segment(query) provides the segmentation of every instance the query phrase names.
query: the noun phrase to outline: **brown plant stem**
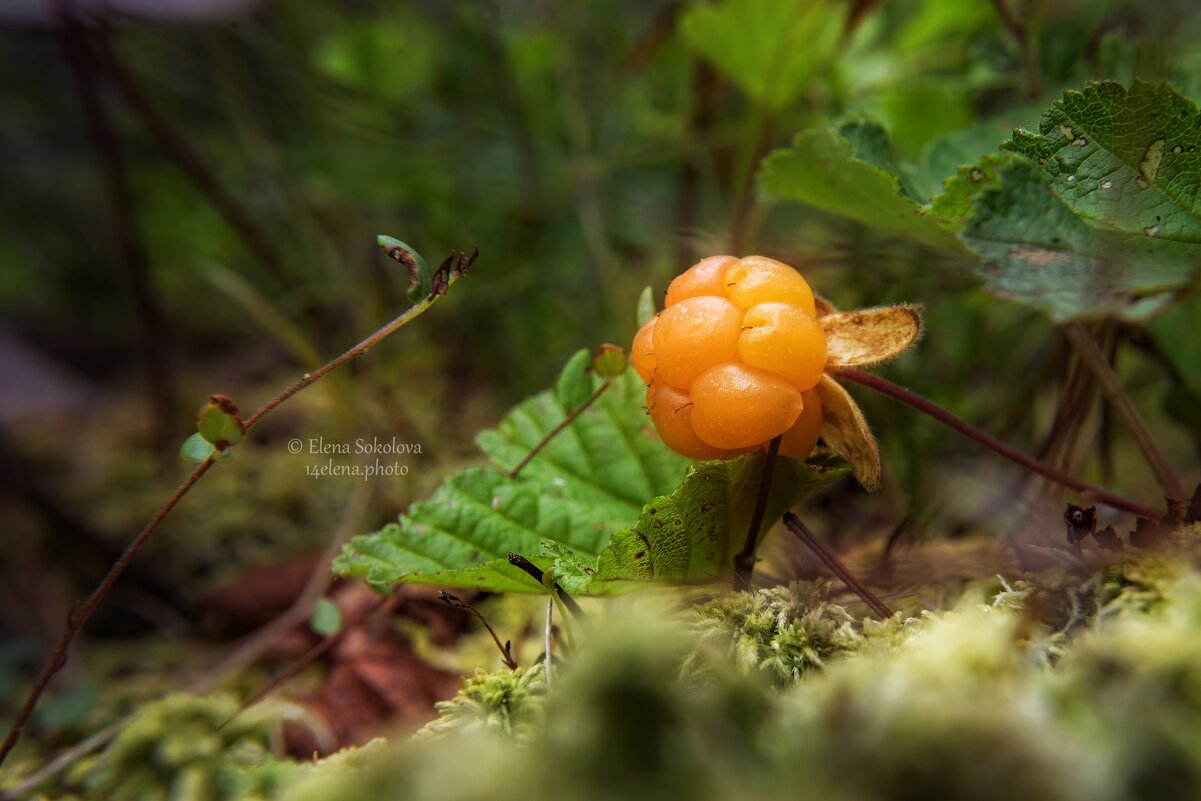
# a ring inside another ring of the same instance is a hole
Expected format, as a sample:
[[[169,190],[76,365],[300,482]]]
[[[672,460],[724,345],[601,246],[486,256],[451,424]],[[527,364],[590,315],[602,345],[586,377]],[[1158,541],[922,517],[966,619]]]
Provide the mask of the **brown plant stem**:
[[[29,718],[52,677],[65,663],[68,648],[85,623],[146,541],[173,508],[214,463],[212,455],[200,463],[120,556],[81,608],[70,615],[65,630],[0,747],[0,766],[18,741]],[[446,259],[435,274],[435,292],[380,329],[357,345],[313,373],[308,374],[270,401],[244,421],[244,429],[248,430],[272,410],[320,378],[365,353],[375,344],[424,312],[456,282],[474,262],[479,253],[477,247],[470,257],[460,254],[453,270],[449,265],[455,260],[454,253]]]
[[[511,641],[506,641],[503,645],[495,631],[481,612],[471,604],[443,590],[439,590],[439,599],[451,606],[462,609],[477,618],[490,634],[501,654],[503,663],[512,671],[519,667],[511,652]]]
[[[783,519],[786,526],[791,532],[816,554],[821,561],[871,608],[875,614],[883,620],[891,618],[893,614],[889,607],[852,573],[836,554],[826,548],[794,513],[786,512]]]
[[[550,442],[594,403],[611,385],[614,377],[607,377],[580,406],[573,410],[532,448],[527,454],[508,474],[511,479],[516,479],[521,472]]]
[[[198,465],[128,546],[85,602],[68,616],[67,624],[50,658],[46,663],[0,747],[0,765],[16,744],[34,709],[52,677],[65,665],[68,648],[75,637],[126,568],[132,559],[169,513],[192,487],[214,464],[211,456]]]
[[[1054,469],[1017,450],[943,409],[920,395],[873,374],[854,368],[841,368],[835,372],[840,377],[868,387],[908,405],[966,436],[981,445],[1047,479],[1077,491],[1104,505],[1157,521],[1163,513],[1155,509],[1112,493]]]
[[[741,552],[734,560],[735,572],[735,590],[749,590],[755,562],[755,553],[759,532],[762,525],[767,503],[769,496],[782,435],[771,439],[765,459],[763,473],[744,546]]]
[[[1188,494],[1156,443],[1140,414],[1123,388],[1108,359],[1082,324],[1078,322],[1070,322],[1062,327],[1063,332],[1080,358],[1097,379],[1108,402],[1122,418],[1144,457],[1168,497],[1178,500],[1187,498]]]

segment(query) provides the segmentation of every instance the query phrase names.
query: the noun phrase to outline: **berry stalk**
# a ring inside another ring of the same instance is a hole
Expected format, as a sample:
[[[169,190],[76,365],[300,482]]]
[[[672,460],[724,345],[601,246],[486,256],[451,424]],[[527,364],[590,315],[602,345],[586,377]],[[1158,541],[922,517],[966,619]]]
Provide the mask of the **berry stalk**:
[[[1163,515],[1160,511],[1112,493],[1054,469],[1023,453],[956,416],[925,398],[905,388],[872,374],[853,368],[843,368],[836,371],[838,376],[873,389],[918,410],[1000,455],[1049,480],[1074,490],[1104,505],[1152,520],[1157,520]]]

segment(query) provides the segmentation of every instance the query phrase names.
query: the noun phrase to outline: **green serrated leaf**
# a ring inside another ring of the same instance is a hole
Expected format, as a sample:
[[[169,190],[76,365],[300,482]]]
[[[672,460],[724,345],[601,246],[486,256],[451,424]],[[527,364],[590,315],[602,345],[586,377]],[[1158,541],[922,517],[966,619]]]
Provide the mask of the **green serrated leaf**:
[[[317,634],[328,637],[338,633],[343,625],[343,618],[339,607],[331,600],[327,598],[320,598],[315,604],[310,621],[310,628]]]
[[[594,593],[602,592],[607,582],[699,582],[715,580],[730,570],[733,557],[745,543],[765,461],[762,452],[727,461],[704,462],[698,465],[674,492],[649,502],[635,525],[616,533],[600,556],[589,590]],[[804,495],[845,474],[848,468],[839,461],[819,461],[808,463],[781,456],[777,464],[764,518],[767,528]]]
[[[1093,226],[1076,214],[1058,194],[1050,191],[1034,165],[1017,161],[998,170],[999,186],[981,192],[974,202],[974,214],[961,237],[982,258],[977,268],[990,292],[1034,306],[1058,321],[1110,315],[1138,322],[1163,309],[1171,301],[1172,291],[1187,283],[1201,262],[1201,249],[1190,243]]]
[[[679,24],[684,42],[742,89],[757,103],[771,110],[780,110],[797,98],[820,66],[834,55],[843,26],[841,8],[831,0],[812,0],[802,3],[791,0],[725,0],[715,3],[699,3],[691,6]]]
[[[956,168],[956,175],[944,181],[943,191],[932,199],[928,207],[929,213],[941,222],[948,231],[960,231],[974,212],[973,205],[975,198],[987,190],[1000,187],[998,169],[1009,161],[1010,157],[999,153],[985,156],[976,164],[962,165]]]
[[[656,311],[652,288],[648,285],[643,290],[639,298],[637,308],[637,320],[639,329],[655,316]]]
[[[863,120],[853,120],[840,125],[837,132],[850,144],[855,157],[895,177],[903,195],[918,203],[922,203],[926,200],[915,190],[907,173],[899,163],[888,134],[881,125]]]
[[[188,437],[181,446],[180,451],[181,458],[188,461],[197,462],[202,462],[215,452],[214,446],[209,442],[198,432]]]
[[[774,151],[764,160],[760,175],[762,186],[769,195],[797,201],[859,222],[866,225],[907,237],[944,251],[962,253],[963,246],[939,219],[927,215],[926,210],[906,193],[898,176],[857,156],[850,142],[832,128],[799,133],[790,148]],[[877,134],[870,134],[861,126],[854,129],[855,138],[862,142],[873,141],[871,157],[882,164],[883,157]]]
[[[554,439],[512,480],[507,473],[548,433],[562,421],[569,411],[553,392],[543,392],[513,409],[495,430],[482,432],[477,440],[494,465],[471,468],[448,478],[429,499],[415,504],[400,520],[373,534],[355,538],[333,565],[337,574],[358,576],[380,589],[399,582],[478,588],[499,592],[544,592],[539,583],[507,561],[508,552],[520,552],[544,570],[553,562],[540,556],[543,540],[558,542],[583,559],[595,559],[613,533],[637,519],[646,501],[672,491],[689,462],[663,446],[651,428],[643,407],[645,388],[633,370],[628,370],[588,409]]]
[[[1153,85],[1137,81],[1129,89],[1111,82],[1089,84],[1081,91],[1068,91],[1042,115],[1038,133],[1019,130],[1002,147],[1027,158],[1037,166],[1043,178],[1073,214],[1096,227],[1137,237],[1147,236],[1196,244],[1201,243],[1201,115],[1196,104],[1167,84]]]
[[[588,350],[582,348],[570,358],[557,379],[555,387],[555,395],[559,402],[568,410],[572,410],[583,404],[591,394],[593,390],[593,378],[589,371],[592,363],[592,356]]]
[[[562,544],[549,540],[543,540],[542,545],[543,555],[552,559],[552,567],[555,578],[561,588],[572,595],[587,593],[595,570],[595,559],[590,560],[582,557]]]

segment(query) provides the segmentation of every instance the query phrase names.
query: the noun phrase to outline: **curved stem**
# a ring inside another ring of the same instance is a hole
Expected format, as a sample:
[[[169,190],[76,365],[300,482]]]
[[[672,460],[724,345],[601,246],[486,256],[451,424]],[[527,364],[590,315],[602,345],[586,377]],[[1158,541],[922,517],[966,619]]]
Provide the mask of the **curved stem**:
[[[169,513],[192,487],[214,464],[211,456],[200,463],[127,547],[82,606],[69,614],[66,627],[49,659],[46,663],[0,747],[0,764],[19,739],[34,709],[52,677],[65,665],[69,646],[92,614],[140,549]]]
[[[1054,482],[1077,491],[1101,504],[1149,519],[1158,520],[1163,513],[1155,509],[1112,493],[1054,469],[1015,449],[954,415],[925,398],[909,390],[870,373],[854,368],[840,368],[835,375],[868,387],[902,402],[922,412],[1004,457]]]
[[[594,403],[611,385],[614,379],[613,377],[607,377],[580,406],[573,410],[532,448],[526,455],[509,473],[509,478],[516,479],[521,472],[550,442]]]
[[[69,616],[66,627],[53,652],[30,692],[0,747],[0,765],[18,741],[33,711],[53,676],[65,663],[69,646],[143,545],[167,515],[214,463],[211,456],[200,463],[120,556],[84,604]],[[312,373],[307,374],[244,421],[244,429],[248,431],[252,426],[281,404],[322,377],[365,353],[374,345],[424,312],[458,280],[474,262],[479,253],[477,248],[470,257],[460,253],[457,260],[453,252],[436,271],[435,292],[343,354]]]

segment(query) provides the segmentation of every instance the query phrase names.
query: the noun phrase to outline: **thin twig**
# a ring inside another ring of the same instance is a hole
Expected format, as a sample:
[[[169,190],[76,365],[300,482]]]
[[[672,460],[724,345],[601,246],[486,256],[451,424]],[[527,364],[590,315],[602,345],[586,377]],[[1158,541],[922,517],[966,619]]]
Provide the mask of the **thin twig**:
[[[515,479],[534,457],[542,450],[560,433],[573,422],[597,400],[611,385],[614,379],[613,377],[607,377],[582,404],[572,411],[531,449],[529,453],[509,472],[509,477]]]
[[[1063,326],[1063,330],[1076,352],[1098,381],[1107,400],[1122,418],[1148,464],[1151,468],[1168,497],[1178,500],[1186,499],[1189,495],[1160,450],[1141,416],[1125,391],[1105,355],[1081,323],[1071,322]]]
[[[922,412],[1004,457],[1052,481],[1077,491],[1101,504],[1156,521],[1163,515],[1161,511],[1122,497],[1054,469],[1007,445],[996,438],[961,419],[916,393],[873,374],[854,368],[842,368],[836,371],[838,376],[863,385],[896,399]]]
[[[840,579],[851,589],[883,620],[891,618],[893,613],[886,604],[860,581],[834,553],[826,548],[795,514],[788,512],[784,516],[784,523],[789,530],[818,556],[821,561]]]
[[[764,516],[769,496],[782,435],[771,439],[765,459],[762,476],[746,539],[742,550],[735,560],[735,590],[749,590],[754,569],[757,540]]]
[[[0,792],[0,801],[14,801],[25,798],[41,785],[91,753],[101,748],[120,733],[136,716],[135,712],[111,723],[86,738],[77,744],[59,752],[41,768],[25,777],[19,784]]]
[[[314,371],[305,375],[258,410],[244,420],[244,427],[247,432],[263,417],[291,397],[326,375],[365,353],[372,347],[397,330],[413,320],[431,306],[446,291],[440,292],[436,291],[338,357]],[[478,247],[469,258],[460,253],[458,266],[453,270],[449,270],[446,287],[452,286],[474,262],[478,256]],[[440,266],[439,271],[447,271],[454,253]]]
[[[138,551],[171,510],[214,463],[212,455],[200,463],[121,555],[82,607],[70,615],[64,632],[0,747],[0,765],[15,745],[51,678],[65,663],[68,648],[87,620],[124,571]],[[328,364],[305,376],[266,404],[244,422],[244,429],[248,430],[272,410],[320,378],[366,352],[375,344],[424,312],[460,278],[479,256],[477,247],[469,258],[461,252],[455,261],[454,253],[435,271],[435,292],[425,299]],[[452,270],[450,263],[456,261]]]
[[[475,616],[482,624],[491,636],[501,653],[503,662],[511,671],[519,667],[511,652],[511,641],[502,644],[498,636],[482,613],[471,604],[441,589],[439,595],[439,599],[451,606],[462,609]]]
[[[304,589],[288,609],[269,623],[244,638],[214,666],[207,668],[202,676],[187,685],[187,693],[205,694],[219,686],[229,677],[257,659],[282,636],[311,616],[313,608],[329,583],[329,565],[354,529],[365,508],[368,494],[363,483],[356,485],[343,518],[328,547],[312,571]],[[76,745],[60,753],[16,787],[0,795],[0,801],[21,797],[91,753],[103,747],[118,734],[138,715],[134,712],[104,727]]]
[[[0,764],[19,739],[28,720],[50,680],[65,664],[70,644],[136,554],[167,515],[192,487],[214,464],[211,456],[200,463],[127,547],[83,605],[69,614],[66,626],[50,658],[46,663],[0,747]]]

